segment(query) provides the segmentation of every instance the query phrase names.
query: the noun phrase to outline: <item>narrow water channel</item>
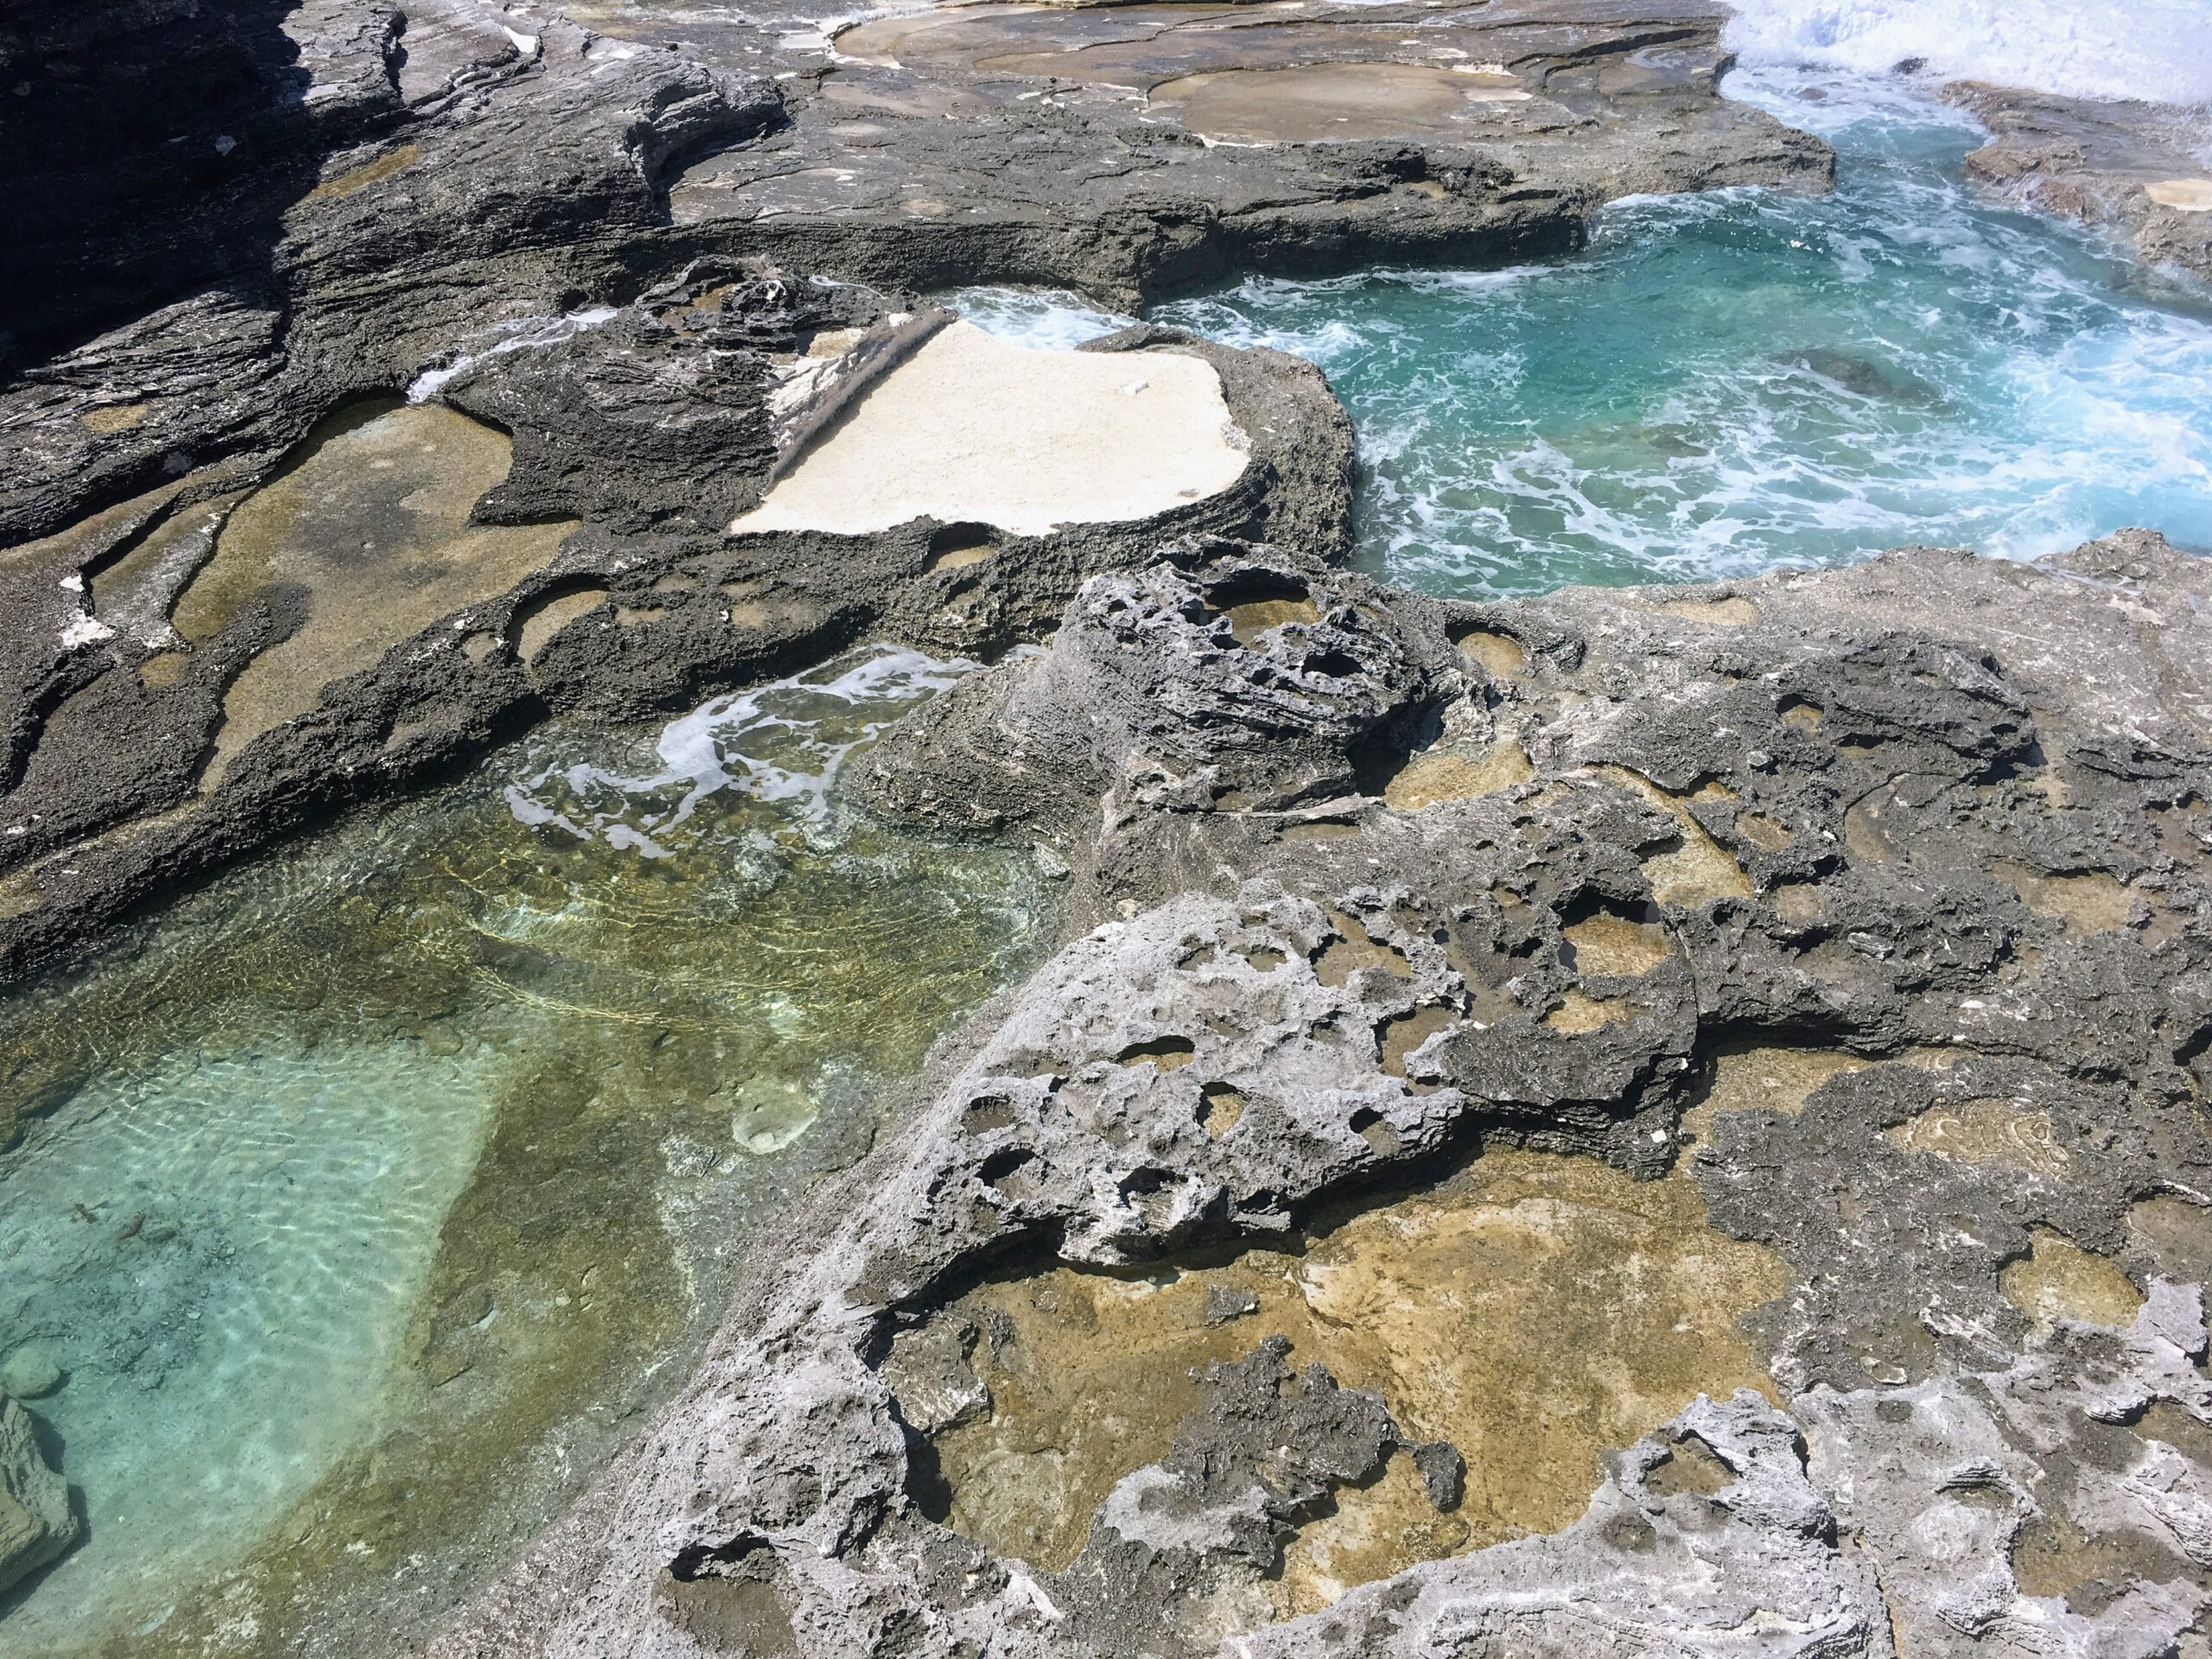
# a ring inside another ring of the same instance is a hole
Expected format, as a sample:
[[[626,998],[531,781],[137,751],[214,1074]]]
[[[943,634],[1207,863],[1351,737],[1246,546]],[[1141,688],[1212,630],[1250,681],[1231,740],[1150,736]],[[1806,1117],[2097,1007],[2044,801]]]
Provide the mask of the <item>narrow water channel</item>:
[[[1899,544],[1967,545],[1993,556],[2035,557],[2129,524],[2159,529],[2178,543],[2212,550],[2212,295],[2136,264],[2088,233],[1992,204],[1967,181],[1961,162],[1983,138],[1972,121],[1899,79],[1768,68],[1738,71],[1726,90],[1830,141],[1840,156],[1836,192],[1819,199],[1748,189],[1617,203],[1578,255],[1497,271],[1377,270],[1316,282],[1262,278],[1159,308],[1153,316],[1236,345],[1270,345],[1317,362],[1354,416],[1364,469],[1359,516],[1362,563],[1378,575],[1427,591],[1475,598],[1540,593],[1564,584],[1711,579],[1852,561]],[[1058,297],[991,289],[960,296],[976,321],[1039,343],[1070,344],[1115,321]]]

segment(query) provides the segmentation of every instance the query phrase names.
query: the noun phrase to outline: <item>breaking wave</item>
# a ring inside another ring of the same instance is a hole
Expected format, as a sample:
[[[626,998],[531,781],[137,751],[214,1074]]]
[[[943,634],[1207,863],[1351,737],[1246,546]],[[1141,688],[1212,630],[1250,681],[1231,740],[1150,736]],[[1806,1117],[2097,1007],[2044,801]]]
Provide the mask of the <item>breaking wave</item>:
[[[1875,73],[1916,59],[1931,73],[1951,79],[1975,79],[2075,97],[2148,99],[2183,105],[2212,102],[2212,0],[1740,0],[1725,37],[1746,64],[1796,64]]]

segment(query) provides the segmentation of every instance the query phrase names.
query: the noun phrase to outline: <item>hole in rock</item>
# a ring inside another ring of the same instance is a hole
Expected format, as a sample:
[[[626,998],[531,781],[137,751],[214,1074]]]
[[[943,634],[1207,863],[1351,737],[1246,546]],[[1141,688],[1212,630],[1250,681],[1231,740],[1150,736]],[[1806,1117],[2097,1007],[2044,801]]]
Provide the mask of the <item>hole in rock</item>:
[[[1378,790],[1387,805],[1403,810],[1414,810],[1440,803],[1478,798],[1531,779],[1535,772],[1529,756],[1518,743],[1508,739],[1470,756],[1446,750],[1429,750],[1407,756]]]
[[[1362,670],[1357,659],[1344,651],[1332,650],[1304,658],[1301,667],[1306,672],[1332,678],[1346,678],[1358,674]]]
[[[980,1135],[1010,1127],[1019,1120],[1010,1100],[1002,1096],[984,1096],[970,1101],[966,1109],[964,1125],[969,1132]]]
[[[2021,1594],[2061,1599],[2071,1612],[2094,1618],[2141,1584],[2169,1584],[2190,1573],[2190,1564],[2158,1540],[2141,1531],[2124,1528],[2089,1534],[2067,1515],[2044,1512],[2031,1517],[2013,1538],[2010,1566]]]
[[[1670,616],[1698,625],[1732,628],[1755,626],[1762,615],[1757,601],[1740,596],[1710,600],[1686,600],[1662,603],[1658,608]]]
[[[1116,1057],[1117,1063],[1128,1067],[1150,1060],[1162,1071],[1173,1071],[1191,1063],[1195,1058],[1195,1046],[1190,1039],[1172,1034],[1129,1046]]]
[[[1354,1113],[1348,1122],[1348,1127],[1357,1135],[1377,1154],[1386,1154],[1395,1152],[1400,1145],[1400,1138],[1395,1128],[1376,1109],[1363,1108]]]
[[[1227,1084],[1211,1081],[1203,1085],[1198,1109],[1198,1122],[1211,1135],[1218,1138],[1227,1134],[1243,1116],[1247,1102],[1241,1092]]]
[[[1636,1012],[1634,1005],[1624,998],[1596,999],[1574,988],[1563,992],[1559,1006],[1544,1017],[1542,1023],[1548,1028],[1567,1034],[1580,1035],[1595,1033],[1611,1024],[1633,1020]]]
[[[709,1552],[695,1548],[678,1554],[658,1586],[658,1599],[671,1621],[709,1651],[762,1656],[796,1655],[798,1646],[779,1582],[783,1569],[764,1540],[747,1539],[726,1548]]]
[[[1628,790],[1675,819],[1681,837],[1676,848],[1642,857],[1642,868],[1657,904],[1672,908],[1694,909],[1720,899],[1749,897],[1752,890],[1749,878],[1737,861],[1692,817],[1687,798],[1666,791],[1637,772],[1614,765],[1592,768],[1596,775]]]
[[[2101,873],[2047,874],[2012,861],[2000,861],[1993,867],[1993,873],[2018,893],[2023,902],[2035,914],[2064,922],[2069,935],[2081,935],[2126,928],[2136,894],[2111,875]]]
[[[1413,969],[1403,955],[1393,946],[1373,940],[1358,920],[1339,912],[1331,912],[1331,919],[1338,933],[1313,960],[1316,976],[1324,986],[1338,988],[1347,984],[1353,974],[1363,969],[1376,968],[1397,978],[1410,978]]]
[[[1255,647],[1263,633],[1288,624],[1314,625],[1319,621],[1319,611],[1311,599],[1309,585],[1295,576],[1271,571],[1251,569],[1238,571],[1213,586],[1205,595],[1208,609],[1228,619],[1233,636],[1244,646]]]
[[[181,652],[165,652],[148,658],[139,666],[139,677],[142,683],[150,689],[165,689],[176,683],[183,678],[191,664],[190,653]]]
[[[2040,1228],[2032,1230],[2030,1255],[2006,1265],[1999,1274],[1999,1287],[2005,1298],[2027,1316],[2037,1332],[2049,1334],[2062,1319],[2113,1328],[2132,1325],[2145,1300],[2128,1276],[2109,1258],[2088,1251],[2055,1233]]]
[[[1737,1319],[1783,1290],[1788,1274],[1778,1256],[1715,1233],[1688,1173],[1641,1183],[1592,1159],[1498,1150],[1474,1158],[1435,1188],[1372,1207],[1336,1206],[1313,1217],[1303,1241],[1130,1277],[1064,1267],[977,1287],[929,1319],[995,1325],[1001,1339],[974,1346],[969,1362],[990,1392],[991,1411],[931,1439],[954,1530],[1035,1569],[1064,1570],[1081,1550],[1093,1516],[1116,1481],[1167,1454],[1179,1425],[1205,1397],[1192,1369],[1243,1357],[1271,1334],[1288,1338],[1292,1367],[1321,1363],[1343,1386],[1377,1389],[1407,1441],[1449,1440],[1465,1458],[1465,1495],[1450,1516],[1440,1515],[1412,1471],[1390,1469],[1363,1492],[1338,1489],[1335,1516],[1310,1522],[1265,1592],[1283,1616],[1324,1606],[1350,1585],[1386,1576],[1415,1561],[1567,1525],[1581,1514],[1599,1477],[1599,1452],[1632,1443],[1702,1393],[1775,1389]]]
[[[1602,904],[1579,907],[1568,913],[1573,918],[1563,929],[1563,959],[1566,966],[1584,976],[1641,976],[1659,966],[1671,954],[1669,938],[1650,906],[1639,906],[1637,915]]]
[[[554,558],[574,522],[505,527],[472,526],[468,516],[478,497],[506,479],[512,446],[505,435],[440,405],[410,406],[378,399],[343,410],[308,435],[276,477],[238,505],[223,524],[213,551],[175,605],[174,626],[191,643],[206,643],[252,605],[285,590],[304,596],[306,618],[290,636],[257,656],[231,684],[207,780],[212,785],[251,740],[314,707],[330,682],[373,665],[388,650],[449,613],[499,596]]]
[[[1824,711],[1816,705],[1802,698],[1784,697],[1779,705],[1778,718],[1783,725],[1802,731],[1815,731],[1821,725],[1824,717]]]
[[[1647,1491],[1662,1498],[1687,1493],[1710,1497],[1734,1482],[1735,1475],[1706,1441],[1696,1434],[1684,1434],[1674,1441],[1665,1459],[1651,1470],[1644,1482]]]
[[[607,601],[610,591],[598,582],[563,588],[536,597],[518,610],[510,626],[514,637],[518,656],[525,663],[534,660],[556,635]]]
[[[1476,628],[1456,636],[1454,642],[1464,655],[1484,669],[1492,678],[1512,679],[1524,677],[1528,671],[1527,652],[1518,640],[1501,632]]]
[[[1460,1021],[1457,1011],[1446,1007],[1425,1007],[1391,1019],[1382,1027],[1381,1047],[1382,1069],[1388,1076],[1406,1077],[1406,1058],[1435,1034],[1452,1029]]]
[[[978,1178],[983,1184],[995,1187],[1002,1184],[1024,1167],[1036,1160],[1036,1154],[1025,1147],[1002,1148],[989,1154],[978,1167]]]
[[[925,569],[929,573],[969,568],[987,562],[997,550],[996,539],[988,524],[960,524],[944,527],[931,534],[929,544],[929,558]]]

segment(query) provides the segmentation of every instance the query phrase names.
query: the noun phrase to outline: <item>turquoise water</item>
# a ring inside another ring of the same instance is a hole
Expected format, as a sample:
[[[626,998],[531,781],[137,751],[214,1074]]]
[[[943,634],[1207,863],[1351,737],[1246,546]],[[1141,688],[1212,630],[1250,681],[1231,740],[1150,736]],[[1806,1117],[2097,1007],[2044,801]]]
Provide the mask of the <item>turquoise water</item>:
[[[349,1615],[388,1635],[429,1622],[589,1476],[709,1328],[748,1236],[820,1172],[855,1157],[933,1041],[1045,948],[1050,918],[1026,856],[895,835],[842,809],[831,788],[842,761],[889,721],[971,667],[880,645],[790,681],[716,700],[659,729],[543,732],[439,796],[370,812],[215,884],[121,938],[87,969],[0,1001],[0,1081],[45,1108],[0,1160],[0,1362],[33,1346],[67,1374],[60,1389],[26,1403],[51,1436],[90,1529],[84,1546],[0,1605],[0,1654],[267,1653]],[[323,1648],[363,1651],[341,1629]]]
[[[1153,314],[1231,343],[1273,345],[1319,363],[1354,416],[1363,465],[1358,529],[1365,568],[1427,591],[1478,597],[1541,592],[1564,583],[1701,579],[1844,562],[1913,541],[2032,557],[2132,524],[2212,548],[2212,302],[2202,290],[2139,269],[2083,233],[1993,206],[1967,184],[1961,166],[1980,130],[1902,81],[1764,68],[1732,76],[1728,91],[1828,138],[1840,155],[1837,191],[1819,200],[1750,189],[1616,204],[1585,251],[1556,261],[1489,272],[1382,270],[1321,281],[1256,279]],[[982,321],[1044,344],[1077,339],[1111,321],[1035,296],[988,290],[963,302]]]

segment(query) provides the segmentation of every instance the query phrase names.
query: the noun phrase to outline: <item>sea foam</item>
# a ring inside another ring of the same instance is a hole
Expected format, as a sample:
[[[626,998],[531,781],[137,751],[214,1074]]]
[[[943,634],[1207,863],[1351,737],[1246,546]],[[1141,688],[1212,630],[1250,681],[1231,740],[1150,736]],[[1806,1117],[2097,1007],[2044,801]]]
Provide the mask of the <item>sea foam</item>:
[[[1746,63],[1798,63],[1866,72],[1879,72],[1917,58],[1934,73],[2086,98],[2139,99],[2186,105],[2212,103],[2212,0],[1741,0],[1725,38]]]

